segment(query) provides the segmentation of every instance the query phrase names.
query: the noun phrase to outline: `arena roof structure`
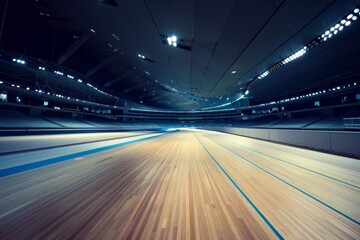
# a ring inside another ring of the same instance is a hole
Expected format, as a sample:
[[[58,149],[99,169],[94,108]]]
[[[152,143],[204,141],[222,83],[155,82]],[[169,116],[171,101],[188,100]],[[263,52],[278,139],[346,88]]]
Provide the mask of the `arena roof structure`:
[[[247,1],[183,0],[179,1],[139,0],[128,1],[112,0],[65,0],[61,1],[47,0],[9,0],[2,27],[1,36],[1,50],[6,51],[10,58],[25,60],[30,57],[51,65],[53,69],[67,69],[75,77],[74,81],[86,79],[99,90],[115,97],[126,99],[149,107],[174,110],[215,109],[225,106],[243,106],[249,104],[259,104],[297,95],[299,91],[324,86],[330,83],[342,83],[345,79],[358,76],[360,72],[359,50],[360,34],[358,1],[335,1],[331,0],[311,1],[259,0]],[[11,68],[3,63],[0,71],[10,74]]]

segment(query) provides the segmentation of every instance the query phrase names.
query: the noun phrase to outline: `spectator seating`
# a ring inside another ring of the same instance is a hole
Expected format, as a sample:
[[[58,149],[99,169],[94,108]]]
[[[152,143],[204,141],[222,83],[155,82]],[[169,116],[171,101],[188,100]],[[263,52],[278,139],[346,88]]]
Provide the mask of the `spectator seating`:
[[[95,128],[96,126],[79,120],[67,118],[51,117],[44,117],[46,120],[55,124],[59,125],[63,127],[70,128]]]
[[[20,112],[13,110],[4,109],[0,109],[0,128],[57,128],[62,127],[54,123],[45,120],[39,117],[31,117],[24,114]]]

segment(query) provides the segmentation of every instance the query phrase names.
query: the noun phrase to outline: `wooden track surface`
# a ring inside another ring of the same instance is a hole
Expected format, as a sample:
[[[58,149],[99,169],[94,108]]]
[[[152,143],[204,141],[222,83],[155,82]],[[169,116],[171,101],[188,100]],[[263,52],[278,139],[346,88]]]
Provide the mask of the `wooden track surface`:
[[[44,135],[38,135],[16,136],[10,136],[0,137],[0,155],[6,153],[11,153],[23,151],[33,150],[52,147],[57,147],[69,145],[74,144],[82,144],[85,142],[91,142],[122,138],[134,136],[139,136],[152,133],[152,131],[144,132],[136,131],[138,132],[114,132],[92,133],[66,134]]]
[[[360,239],[360,161],[352,159],[225,134],[203,131],[181,131],[175,133],[95,154],[84,156],[78,160],[66,161],[0,178],[0,239],[280,239]]]

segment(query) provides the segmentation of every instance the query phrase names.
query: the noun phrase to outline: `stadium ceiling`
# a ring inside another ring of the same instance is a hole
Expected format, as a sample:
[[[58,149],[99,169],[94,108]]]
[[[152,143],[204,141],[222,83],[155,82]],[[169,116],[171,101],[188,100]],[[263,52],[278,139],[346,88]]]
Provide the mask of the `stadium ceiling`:
[[[277,69],[263,79],[259,79],[249,88],[249,84],[274,64],[281,61],[302,48],[315,37],[319,36],[353,10],[359,2],[355,1],[314,0],[259,0],[245,1],[227,0],[223,1],[213,0],[133,0],[129,1],[117,0],[10,0],[8,4],[1,41],[1,48],[22,55],[40,59],[71,69],[85,75],[105,91],[122,98],[153,107],[185,110],[211,107],[223,103],[250,90],[246,97],[253,103],[265,102],[299,90],[338,81],[345,77],[354,76],[360,73],[360,25],[357,20],[352,26],[292,62]]]

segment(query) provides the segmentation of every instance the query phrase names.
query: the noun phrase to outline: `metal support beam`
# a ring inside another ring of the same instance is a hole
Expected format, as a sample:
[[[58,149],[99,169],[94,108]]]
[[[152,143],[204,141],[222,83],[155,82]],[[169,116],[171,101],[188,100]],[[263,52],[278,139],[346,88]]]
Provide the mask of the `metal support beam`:
[[[142,86],[135,86],[131,88],[129,88],[127,89],[122,92],[121,92],[119,96],[121,97],[125,96],[134,91],[140,88]]]
[[[92,68],[86,73],[86,76],[89,77],[111,62],[117,57],[119,56],[116,54],[114,55],[112,55],[108,57],[102,61],[100,62]]]
[[[130,70],[126,72],[112,80],[104,84],[104,87],[107,88],[108,88],[113,85],[119,82],[128,77],[134,73],[134,72]]]
[[[82,46],[82,44],[91,36],[86,33],[85,33],[77,40],[61,55],[57,61],[57,63],[61,65],[62,64],[78,49]]]
[[[5,0],[4,3],[4,7],[2,17],[0,29],[0,47],[1,49],[2,41],[2,35],[5,23],[5,20],[8,7],[8,0]]]

